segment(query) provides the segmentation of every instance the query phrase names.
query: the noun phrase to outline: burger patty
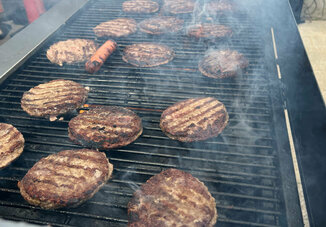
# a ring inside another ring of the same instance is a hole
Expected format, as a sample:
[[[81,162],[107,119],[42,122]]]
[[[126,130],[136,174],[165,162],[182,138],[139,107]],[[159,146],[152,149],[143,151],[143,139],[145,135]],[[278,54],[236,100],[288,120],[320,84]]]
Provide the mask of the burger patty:
[[[85,39],[69,39],[65,41],[60,41],[50,46],[50,47],[47,51],[46,55],[49,60],[53,63],[63,66],[63,62],[64,63],[70,64],[83,62],[87,60],[96,52],[97,48],[97,46],[94,41]]]
[[[131,1],[127,1],[123,2],[122,8],[124,12],[131,13],[154,13],[158,11],[159,9],[159,4],[156,2],[148,0],[129,0]]]
[[[241,54],[234,50],[215,50],[211,51],[200,61],[198,66],[201,73],[207,77],[216,78],[224,78],[231,77],[235,76],[240,73],[242,69],[246,68],[249,64],[248,60]]]
[[[69,138],[76,143],[88,147],[102,149],[116,148],[127,145],[133,142],[141,135],[143,130],[141,120],[134,112],[125,108],[116,106],[104,106],[91,109],[70,120],[68,132],[69,132]]]
[[[163,11],[170,14],[184,14],[191,13],[194,11],[195,5],[195,1],[191,0],[166,0],[164,3],[163,7]]]
[[[128,205],[128,226],[132,227],[145,226],[155,226],[196,227],[201,226],[212,227],[216,223],[217,217],[217,213],[215,200],[210,193],[205,185],[191,174],[175,169],[168,169],[152,177],[136,191]]]
[[[135,66],[142,67],[152,67],[160,65],[165,64],[172,60],[174,56],[174,51],[170,48],[167,46],[161,44],[149,43],[140,43],[138,44],[134,44],[126,47],[123,54],[122,59],[126,62]]]
[[[232,31],[230,28],[223,25],[208,23],[203,23],[201,24],[197,24],[189,27],[187,33],[189,36],[199,38],[206,38],[211,39],[218,38],[229,37],[232,35]]]
[[[104,22],[96,26],[93,30],[96,36],[101,37],[105,36],[114,37],[122,37],[127,36],[136,32],[137,28],[137,24],[135,20],[134,19],[126,18],[120,18],[112,20],[105,22]]]
[[[139,25],[140,30],[143,32],[151,34],[157,34],[172,33],[180,31],[182,29],[184,22],[182,19],[179,19],[175,17],[165,16],[160,16],[156,17],[143,20]]]
[[[206,4],[205,3],[205,8],[207,12],[211,15],[221,14],[230,12],[234,11],[234,5],[232,2],[225,0],[214,0],[210,2]]]
[[[39,206],[45,209],[55,209],[65,207],[75,207],[89,199],[107,182],[111,175],[113,170],[113,166],[106,157],[105,153],[99,152],[94,150],[83,149],[79,150],[65,150],[41,159],[32,167],[18,184],[21,194],[27,202],[33,205]]]
[[[225,107],[223,103],[214,98],[208,97],[203,98],[193,98],[178,102],[168,108],[162,113],[160,121],[160,126],[162,130],[166,135],[172,139],[178,140],[184,142],[189,142],[196,141],[205,140],[209,138],[218,136],[223,130],[226,126],[228,122],[229,117]]]
[[[32,116],[43,117],[50,118],[50,120],[58,115],[64,114],[74,110],[82,106],[85,102],[87,98],[88,94],[88,89],[77,83],[69,80],[58,79],[42,84],[38,85],[28,91],[24,92],[23,96],[21,100],[21,105],[22,109]]]
[[[9,124],[4,123],[0,123],[0,169],[1,169],[7,166],[16,159],[20,156],[23,151],[24,147],[24,143],[25,141],[23,135],[13,126]]]

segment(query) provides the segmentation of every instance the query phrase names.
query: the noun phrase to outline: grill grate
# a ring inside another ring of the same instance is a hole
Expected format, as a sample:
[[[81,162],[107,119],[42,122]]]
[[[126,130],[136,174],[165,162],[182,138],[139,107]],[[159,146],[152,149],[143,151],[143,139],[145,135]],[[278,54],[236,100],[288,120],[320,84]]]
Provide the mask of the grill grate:
[[[230,40],[211,43],[191,39],[183,35],[153,37],[139,32],[129,37],[118,39],[118,49],[96,75],[90,75],[85,72],[83,65],[74,65],[61,67],[51,64],[45,56],[46,49],[55,42],[71,38],[83,38],[96,39],[92,31],[93,27],[102,22],[127,15],[121,12],[121,1],[90,1],[85,9],[77,14],[19,69],[2,84],[0,90],[0,121],[13,124],[23,133],[26,143],[23,155],[9,167],[0,171],[0,216],[8,219],[25,221],[40,224],[49,224],[57,226],[125,226],[127,222],[127,204],[135,190],[149,178],[167,168],[177,168],[190,172],[204,182],[216,200],[219,217],[218,222],[219,226],[247,225],[252,226],[283,226],[286,222],[286,217],[279,162],[273,126],[273,115],[271,99],[273,78],[269,78],[264,65],[265,50],[263,36],[258,22],[245,13],[240,13],[235,17],[223,16],[214,19],[231,27],[235,32]],[[20,107],[20,102],[23,92],[41,83],[58,78],[71,79],[91,88],[87,103],[95,105],[118,105],[133,109],[143,120],[144,132],[140,138],[128,146],[106,152],[114,166],[113,178],[90,200],[76,208],[48,211],[31,206],[22,199],[16,184],[40,158],[64,149],[81,148],[69,140],[67,133],[67,126],[71,116],[62,121],[54,122],[28,116]],[[214,96],[225,104],[230,116],[229,124],[219,137],[202,142],[184,143],[173,141],[166,137],[159,128],[160,113],[173,103],[189,97]],[[251,62],[245,74],[234,79],[214,80],[202,76],[197,67],[198,61],[210,47],[220,48],[224,45],[243,53]],[[159,67],[139,69],[124,63],[121,59],[122,50],[127,45],[140,42],[161,42],[175,49],[176,57],[172,62]],[[149,17],[132,15],[138,21]],[[100,44],[106,40],[99,37],[96,41]]]

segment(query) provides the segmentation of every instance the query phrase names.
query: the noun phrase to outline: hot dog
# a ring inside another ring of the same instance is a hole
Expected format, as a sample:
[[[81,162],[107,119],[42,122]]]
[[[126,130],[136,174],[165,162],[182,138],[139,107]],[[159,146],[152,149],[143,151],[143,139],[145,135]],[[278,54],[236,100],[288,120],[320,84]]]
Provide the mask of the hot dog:
[[[116,42],[112,40],[108,40],[99,48],[91,58],[92,59],[88,60],[85,64],[85,67],[86,71],[90,73],[94,73],[98,71],[109,56],[116,50],[116,46],[117,46]]]

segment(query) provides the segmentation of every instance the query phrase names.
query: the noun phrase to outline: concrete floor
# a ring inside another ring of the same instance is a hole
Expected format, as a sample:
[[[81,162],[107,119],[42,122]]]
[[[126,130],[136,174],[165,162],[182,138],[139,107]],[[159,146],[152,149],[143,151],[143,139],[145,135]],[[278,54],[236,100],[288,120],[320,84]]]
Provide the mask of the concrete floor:
[[[307,53],[315,75],[317,81],[325,103],[326,103],[326,21],[314,21],[310,22],[307,22],[299,25],[299,30]]]

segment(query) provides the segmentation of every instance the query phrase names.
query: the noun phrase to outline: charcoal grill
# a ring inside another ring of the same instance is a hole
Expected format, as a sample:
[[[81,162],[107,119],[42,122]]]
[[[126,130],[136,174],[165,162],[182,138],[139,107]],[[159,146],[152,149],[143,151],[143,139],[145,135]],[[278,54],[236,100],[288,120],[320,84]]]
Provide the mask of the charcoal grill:
[[[0,218],[57,226],[125,226],[127,222],[127,204],[135,190],[150,177],[168,168],[177,168],[191,173],[205,183],[216,200],[219,217],[218,226],[306,226],[325,223],[319,211],[325,208],[324,195],[315,196],[315,192],[321,192],[322,186],[313,186],[307,179],[312,176],[317,180],[322,179],[325,170],[315,171],[326,158],[321,153],[326,144],[322,139],[325,134],[325,109],[300,39],[288,4],[281,1],[266,1],[267,7],[251,2],[242,2],[243,8],[235,15],[223,15],[213,19],[231,27],[236,32],[230,39],[213,42],[191,39],[182,34],[156,37],[139,32],[126,38],[117,39],[118,49],[97,74],[90,75],[85,72],[82,64],[60,67],[50,63],[45,56],[46,49],[55,42],[71,38],[82,38],[95,39],[100,44],[104,43],[105,38],[96,38],[91,29],[99,23],[125,15],[121,10],[122,1],[90,0],[77,1],[72,0],[61,2],[15,38],[34,37],[26,40],[28,46],[2,60],[0,96],[0,121],[13,124],[23,133],[26,143],[24,151],[20,158],[0,172]],[[82,148],[72,143],[67,136],[68,123],[73,114],[62,121],[51,122],[47,120],[28,116],[20,107],[20,100],[24,92],[41,83],[60,78],[73,80],[91,88],[87,103],[91,105],[117,105],[133,109],[143,120],[144,131],[140,138],[128,146],[105,152],[114,166],[113,177],[93,198],[76,208],[47,211],[30,205],[22,199],[16,184],[40,158],[65,149]],[[184,143],[174,141],[165,136],[159,127],[160,114],[166,108],[176,102],[187,98],[213,96],[224,103],[230,116],[229,124],[219,137],[202,142]],[[250,65],[244,74],[234,79],[216,80],[204,77],[197,69],[198,60],[204,56],[206,50],[226,46],[243,53],[249,59]],[[121,60],[122,51],[126,45],[140,42],[158,42],[171,46],[177,54],[173,62],[154,68],[139,68],[129,65]],[[1,58],[5,57],[4,51],[14,47],[14,41],[0,48]],[[301,71],[286,64],[288,59],[298,65],[304,64]],[[152,16],[131,15],[138,21]],[[267,17],[277,11],[281,14],[280,18]],[[310,91],[309,96],[302,92],[295,92],[298,88]],[[304,112],[309,103],[313,105],[313,110]],[[308,134],[314,129],[319,130],[317,135]],[[299,122],[310,118],[310,124]],[[37,33],[41,26],[48,30]],[[293,36],[282,37],[283,31]],[[63,12],[63,16],[57,17],[59,11]],[[307,85],[302,88],[302,81]]]

